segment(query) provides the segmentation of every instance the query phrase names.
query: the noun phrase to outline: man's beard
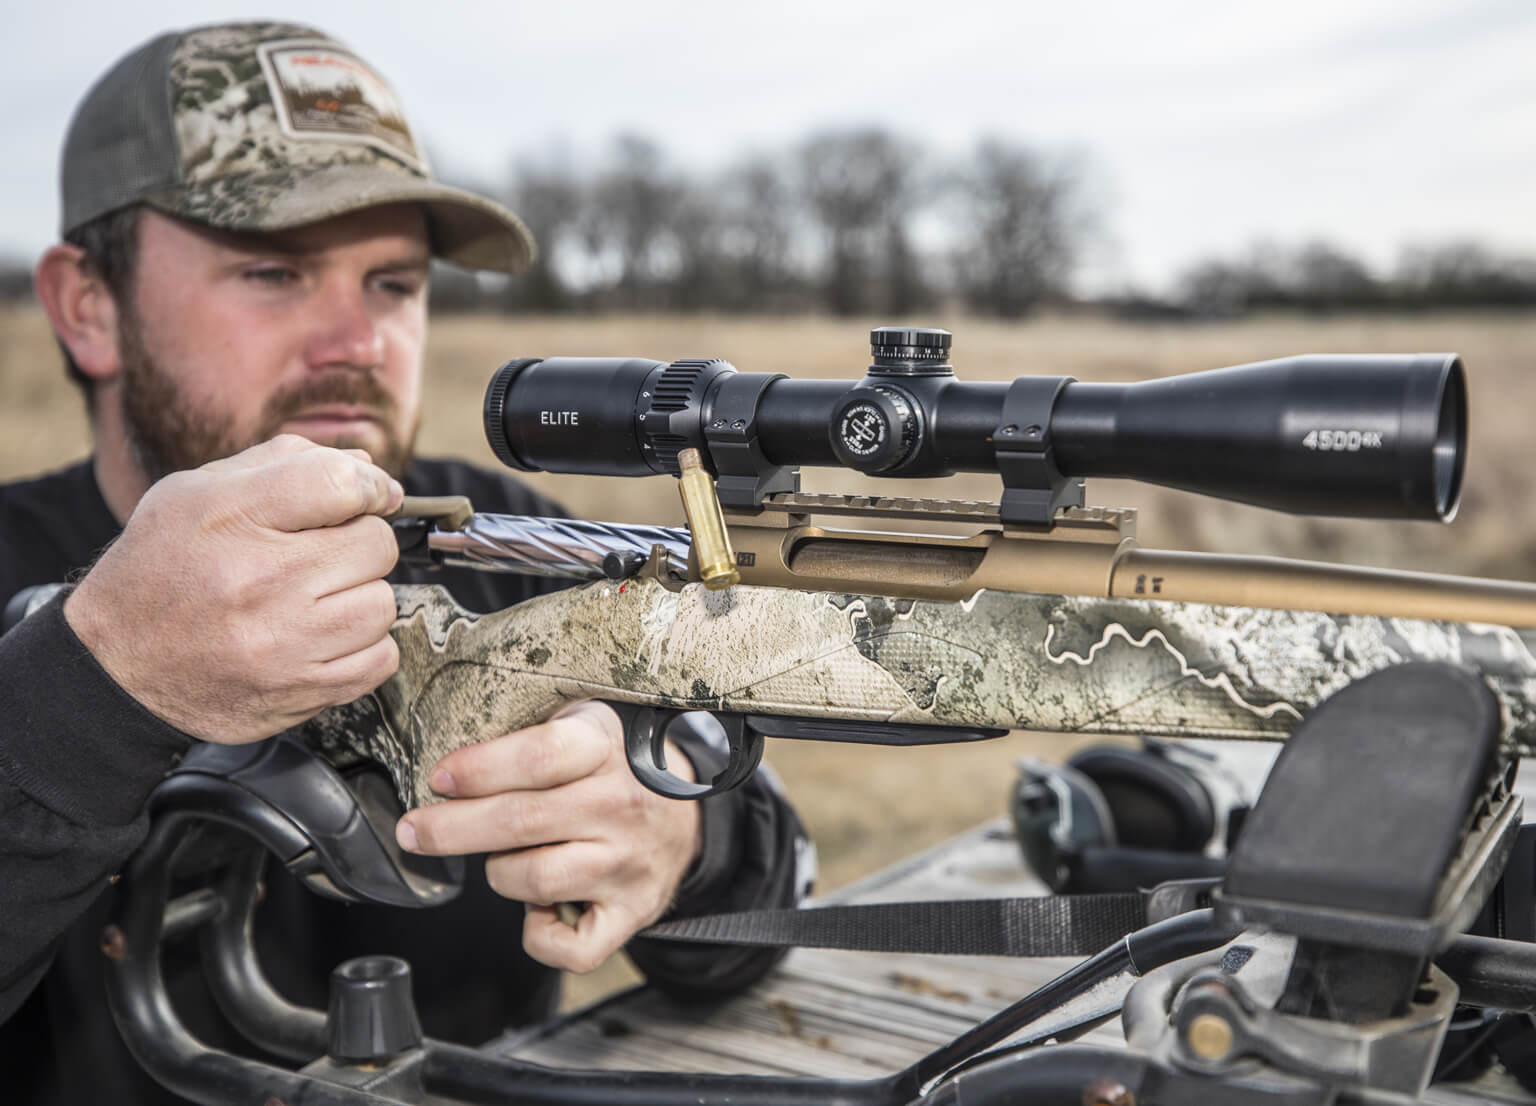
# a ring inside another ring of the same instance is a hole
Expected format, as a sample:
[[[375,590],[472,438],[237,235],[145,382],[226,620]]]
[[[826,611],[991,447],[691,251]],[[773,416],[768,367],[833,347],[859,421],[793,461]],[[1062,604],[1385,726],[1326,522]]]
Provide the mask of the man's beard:
[[[212,410],[201,410],[188,400],[177,380],[158,365],[145,346],[140,325],[132,313],[124,313],[119,324],[119,341],[122,359],[122,410],[127,436],[137,459],[151,483],[175,471],[194,468],[231,455],[276,436],[287,421],[319,407],[342,405],[367,409],[384,437],[384,448],[345,436],[323,443],[339,448],[366,448],[377,465],[399,478],[411,462],[417,426],[412,425],[400,433],[397,402],[370,373],[347,369],[309,376],[296,386],[269,396],[251,435],[238,434],[233,415]]]

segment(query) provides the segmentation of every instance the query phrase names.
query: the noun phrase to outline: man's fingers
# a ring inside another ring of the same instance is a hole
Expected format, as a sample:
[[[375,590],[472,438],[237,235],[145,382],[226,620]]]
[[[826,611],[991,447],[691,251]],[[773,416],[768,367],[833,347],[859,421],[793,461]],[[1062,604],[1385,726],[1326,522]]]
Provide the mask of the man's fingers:
[[[247,515],[254,523],[272,530],[294,532],[338,525],[365,514],[385,515],[399,506],[404,494],[401,485],[380,468],[340,450],[316,447],[279,458],[249,471],[245,493]]]
[[[330,694],[326,702],[316,709],[348,703],[376,689],[394,674],[399,665],[399,651],[393,637],[386,637],[361,650],[325,663],[320,670]]]
[[[600,786],[588,786],[584,782],[560,788],[510,792],[478,798],[456,799],[413,810],[402,818],[396,833],[403,848],[431,855],[460,855],[522,849],[585,838],[602,825],[612,792]]]
[[[317,444],[297,434],[283,434],[227,457],[213,461],[201,466],[205,471],[226,472],[260,467],[275,461],[319,448]]]
[[[391,526],[376,515],[363,515],[332,527],[292,535],[286,542],[292,559],[304,561],[307,591],[318,598],[344,592],[368,582],[382,580],[394,568],[399,556],[399,546]]]
[[[618,897],[622,889],[620,881],[625,873],[615,866],[612,853],[597,843],[582,841],[564,843],[495,854],[487,857],[485,866],[488,885],[498,894],[512,900],[540,906],[555,906],[561,903],[610,900]]]
[[[442,759],[434,769],[431,785],[442,794],[465,798],[493,795],[504,792],[549,789],[593,774],[623,741],[617,714],[601,703],[587,701],[568,708],[547,721],[506,736],[460,749]]]
[[[612,906],[593,904],[581,914],[576,926],[572,927],[561,918],[556,908],[530,905],[526,909],[523,939],[525,950],[535,959],[549,966],[581,974],[594,970],[621,948],[636,928]]]
[[[387,637],[397,615],[397,606],[393,589],[386,581],[375,579],[370,582],[328,595],[318,600],[311,615],[316,653],[311,659],[323,663],[343,658],[373,646]]]

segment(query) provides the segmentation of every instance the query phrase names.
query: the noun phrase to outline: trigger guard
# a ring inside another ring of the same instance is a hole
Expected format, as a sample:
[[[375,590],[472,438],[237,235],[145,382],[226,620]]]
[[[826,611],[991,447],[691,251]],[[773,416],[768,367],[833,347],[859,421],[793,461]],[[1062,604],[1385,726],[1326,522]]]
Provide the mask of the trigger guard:
[[[763,736],[748,726],[742,715],[717,715],[727,735],[730,756],[726,766],[707,783],[684,780],[665,769],[664,736],[672,721],[688,711],[608,702],[624,724],[626,754],[633,774],[648,789],[665,797],[682,800],[696,800],[727,791],[741,784],[755,772],[763,754]]]

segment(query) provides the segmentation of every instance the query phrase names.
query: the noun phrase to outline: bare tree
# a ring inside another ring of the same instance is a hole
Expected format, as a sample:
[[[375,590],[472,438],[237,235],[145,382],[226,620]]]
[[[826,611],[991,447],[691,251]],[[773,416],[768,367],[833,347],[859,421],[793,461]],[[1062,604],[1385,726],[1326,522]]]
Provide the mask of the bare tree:
[[[1085,226],[1078,209],[1076,177],[1063,166],[1052,166],[1032,150],[997,139],[982,140],[956,177],[963,247],[957,258],[959,287],[970,307],[984,313],[1013,319],[1024,315],[1044,297],[1064,290],[1074,265]]]
[[[666,306],[666,288],[682,269],[676,227],[687,189],[683,179],[668,169],[661,148],[649,139],[625,134],[615,140],[609,162],[598,174],[584,218],[585,242],[593,259],[611,269],[609,301],[624,307]]]
[[[879,128],[822,133],[807,140],[799,150],[802,189],[811,219],[824,231],[826,246],[825,294],[827,308],[838,314],[852,314],[878,306],[895,310],[888,297],[877,295],[877,284],[886,284],[898,266],[907,269],[901,279],[909,279],[912,262],[908,223],[923,193],[915,150],[910,144]],[[915,285],[906,284],[902,298],[908,298]]]
[[[728,260],[722,252],[722,217],[717,205],[705,189],[686,188],[679,197],[673,211],[669,229],[672,247],[675,251],[675,270],[667,289],[668,306],[683,310],[697,310],[721,306],[728,295]]]
[[[1405,301],[1436,306],[1490,306],[1511,307],[1536,305],[1536,259],[1500,255],[1477,243],[1461,241],[1406,249],[1397,268],[1396,280]]]
[[[1232,317],[1257,308],[1291,308],[1301,303],[1298,280],[1305,267],[1299,260],[1300,253],[1268,240],[1260,240],[1249,246],[1245,254],[1234,260],[1215,258],[1200,261],[1187,269],[1178,282],[1180,300],[1194,315],[1215,318]],[[1333,264],[1324,256],[1325,246],[1316,245],[1311,266],[1319,271]]]
[[[1248,268],[1236,263],[1212,259],[1194,263],[1178,279],[1175,297],[1191,314],[1205,318],[1232,318],[1249,310],[1251,288]]]
[[[716,286],[716,306],[734,310],[757,311],[782,310],[806,306],[803,298],[805,279],[796,260],[797,231],[804,218],[795,191],[783,172],[781,158],[751,157],[725,170],[712,189],[718,206],[715,246],[720,262],[719,282]]]
[[[572,291],[564,271],[573,264],[572,252],[580,246],[575,239],[589,186],[564,152],[554,150],[540,157],[522,159],[515,165],[507,201],[528,227],[538,247],[538,256],[528,273],[508,286],[507,308],[557,312],[572,307]]]
[[[1383,302],[1384,293],[1380,283],[1363,262],[1334,245],[1323,241],[1312,241],[1299,248],[1292,259],[1289,283],[1297,304],[1314,311],[1331,311],[1352,308],[1377,306]]]

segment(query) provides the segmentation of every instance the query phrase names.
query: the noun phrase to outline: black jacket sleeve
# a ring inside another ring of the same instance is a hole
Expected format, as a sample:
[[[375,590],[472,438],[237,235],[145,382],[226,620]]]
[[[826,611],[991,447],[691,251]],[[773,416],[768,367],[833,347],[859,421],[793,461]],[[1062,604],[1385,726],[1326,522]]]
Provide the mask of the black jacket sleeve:
[[[115,683],[73,633],[64,616],[61,594],[0,638],[0,843],[0,1023],[16,1010],[47,969],[54,943],[95,898],[148,832],[142,808],[149,793],[192,740],[154,716]]]

